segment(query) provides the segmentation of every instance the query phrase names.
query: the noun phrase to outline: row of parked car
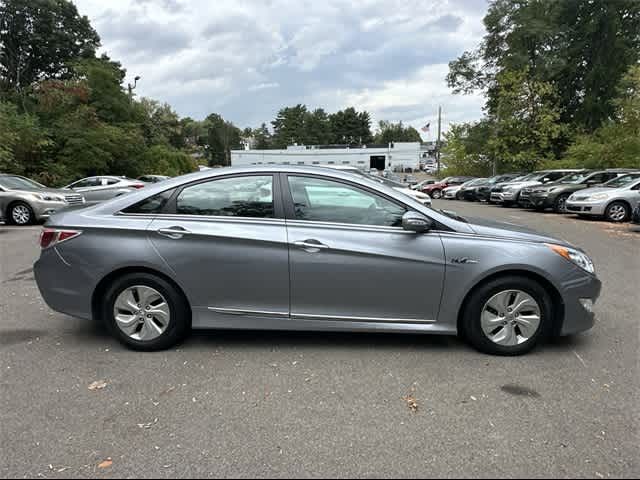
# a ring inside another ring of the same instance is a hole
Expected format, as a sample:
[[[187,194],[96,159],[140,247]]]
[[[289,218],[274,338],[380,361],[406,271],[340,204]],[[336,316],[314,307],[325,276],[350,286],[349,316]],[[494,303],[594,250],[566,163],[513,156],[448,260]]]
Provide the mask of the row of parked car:
[[[150,183],[154,183],[165,180],[170,177],[155,175],[146,175],[136,179],[114,176],[97,176],[85,178],[59,189],[50,188],[32,180],[18,175],[4,174],[0,173],[0,219],[8,223],[18,225],[27,225],[44,220],[63,208],[76,205],[90,205],[123,195],[141,188]]]
[[[633,219],[640,224],[640,169],[612,169],[600,170],[578,169],[559,169],[538,171],[528,174],[509,173],[486,178],[479,178],[459,176],[446,178],[441,181],[418,184],[412,187],[436,199],[441,198],[474,201],[483,201],[504,206],[518,206],[542,211],[549,209],[557,213],[574,213],[580,216],[602,217],[611,222],[625,222]]]

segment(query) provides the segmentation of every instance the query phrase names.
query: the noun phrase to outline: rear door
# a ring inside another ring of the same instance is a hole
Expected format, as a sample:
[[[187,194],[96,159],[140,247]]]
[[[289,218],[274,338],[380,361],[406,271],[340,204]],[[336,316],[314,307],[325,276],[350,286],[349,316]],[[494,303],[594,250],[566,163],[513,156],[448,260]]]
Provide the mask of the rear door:
[[[367,188],[345,181],[313,175],[289,174],[283,176],[289,245],[291,297],[291,317],[303,320],[390,322],[406,323],[413,322],[429,323],[437,319],[444,278],[444,249],[438,233],[414,234],[401,228],[401,217],[408,210],[404,204]]]
[[[262,173],[254,175],[232,175],[210,179],[187,185],[174,194],[163,214],[157,215],[149,227],[151,243],[175,273],[177,279],[189,296],[194,312],[194,326],[210,326],[209,320],[228,319],[232,314],[247,317],[270,317],[289,318],[289,277],[287,237],[280,196],[274,194],[277,190],[277,176]]]

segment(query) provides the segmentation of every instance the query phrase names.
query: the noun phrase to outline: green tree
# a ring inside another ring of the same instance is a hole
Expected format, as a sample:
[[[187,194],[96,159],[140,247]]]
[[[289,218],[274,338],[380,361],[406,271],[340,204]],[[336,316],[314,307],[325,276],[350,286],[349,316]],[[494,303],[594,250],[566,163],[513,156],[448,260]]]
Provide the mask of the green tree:
[[[272,138],[271,140],[271,135],[265,123],[262,123],[260,127],[253,130],[253,134],[255,142],[254,149],[267,149],[271,148]]]
[[[617,167],[640,168],[640,66],[633,66],[623,78],[616,90],[617,96],[612,103],[615,107],[614,116],[591,135],[587,134],[579,135],[574,142],[568,149],[564,158],[564,163],[569,166],[581,166],[587,168],[598,168]]]
[[[350,107],[332,114],[330,118],[332,137],[332,143],[354,145],[364,145],[372,142],[373,138],[371,131],[371,122],[369,113],[365,111],[361,112],[356,111],[354,107]]]
[[[635,0],[597,0],[578,2],[571,0],[495,0],[490,3],[488,12],[484,19],[487,34],[476,51],[466,52],[449,64],[448,84],[458,93],[467,93],[479,89],[487,92],[487,111],[493,115],[497,106],[498,76],[510,71],[527,71],[531,81],[550,83],[558,95],[562,123],[572,124],[574,130],[593,131],[612,115],[614,108],[612,101],[615,96],[615,87],[626,70],[638,61],[640,48],[640,3]]]
[[[93,58],[100,43],[99,37],[86,16],[80,16],[74,4],[66,0],[1,0],[0,5],[0,90],[5,92],[20,90],[43,78],[68,78],[71,74],[70,63],[80,58]]]
[[[166,103],[162,104],[152,99],[144,98],[139,101],[137,106],[141,111],[143,121],[141,125],[145,139],[148,145],[169,145],[175,148],[181,148],[185,146],[184,124],[180,120],[178,114]]]
[[[305,121],[308,113],[307,106],[300,104],[293,107],[285,107],[279,111],[275,119],[271,122],[273,126],[273,135],[272,139],[274,148],[286,148],[287,145],[291,145],[295,143],[302,144],[306,144]]]
[[[192,157],[184,152],[166,145],[154,145],[143,153],[140,159],[140,163],[145,173],[150,174],[177,176],[195,171],[197,167]]]
[[[325,145],[331,143],[332,135],[331,126],[328,115],[321,107],[311,112],[309,112],[305,115],[303,128],[304,130],[303,143],[310,145]]]
[[[232,123],[223,119],[219,114],[211,114],[204,120],[204,125],[207,131],[205,148],[208,153],[208,157],[210,165],[230,165],[230,150],[242,148],[241,140],[242,138],[242,131]]]
[[[401,121],[397,123],[381,120],[379,123],[379,129],[374,139],[375,143],[384,144],[395,142],[421,142],[421,138],[419,132],[414,128],[410,126],[405,126]]]

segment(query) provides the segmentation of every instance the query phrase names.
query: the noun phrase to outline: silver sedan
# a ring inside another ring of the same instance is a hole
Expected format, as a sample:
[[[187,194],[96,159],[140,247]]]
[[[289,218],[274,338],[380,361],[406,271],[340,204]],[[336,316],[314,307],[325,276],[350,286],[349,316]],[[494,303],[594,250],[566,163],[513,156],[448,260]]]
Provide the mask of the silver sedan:
[[[55,213],[72,205],[83,205],[85,201],[82,195],[66,190],[49,188],[39,183],[22,176],[5,174],[0,174],[0,219],[4,219],[8,223],[16,225],[28,225],[48,218]]]
[[[600,216],[611,222],[625,222],[631,219],[634,206],[640,199],[640,173],[633,173],[610,180],[598,187],[581,190],[572,194],[566,201],[566,213],[576,213],[581,216]]]
[[[108,176],[96,176],[82,179],[70,184],[66,188],[82,194],[88,203],[97,203],[132,192],[138,189],[145,187],[145,182],[124,177]]]
[[[192,328],[258,329],[324,331],[360,331],[421,334],[460,334],[479,350],[493,354],[512,355],[525,353],[550,335],[569,335],[589,329],[594,323],[593,305],[602,289],[590,258],[578,248],[560,240],[516,226],[475,219],[465,219],[453,213],[432,209],[384,184],[328,168],[276,166],[209,170],[169,180],[94,207],[61,213],[49,219],[41,238],[42,253],[33,270],[43,298],[53,309],[74,316],[104,322],[118,340],[137,350],[165,349],[182,340]]]

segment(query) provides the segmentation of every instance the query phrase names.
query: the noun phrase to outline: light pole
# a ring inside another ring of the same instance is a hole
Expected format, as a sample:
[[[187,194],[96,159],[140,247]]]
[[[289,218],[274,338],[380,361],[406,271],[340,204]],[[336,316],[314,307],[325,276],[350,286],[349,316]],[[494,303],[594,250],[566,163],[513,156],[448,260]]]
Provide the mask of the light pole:
[[[132,101],[133,94],[133,90],[135,89],[137,85],[137,81],[141,79],[141,77],[140,76],[136,76],[134,79],[134,84],[128,83],[128,87],[129,97],[130,101]]]

